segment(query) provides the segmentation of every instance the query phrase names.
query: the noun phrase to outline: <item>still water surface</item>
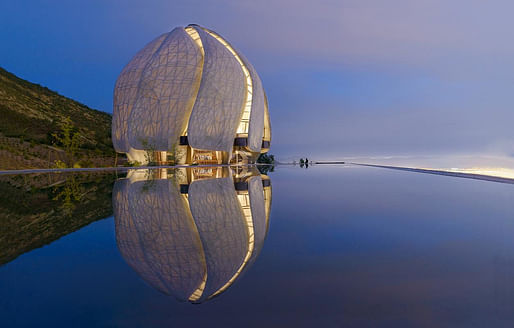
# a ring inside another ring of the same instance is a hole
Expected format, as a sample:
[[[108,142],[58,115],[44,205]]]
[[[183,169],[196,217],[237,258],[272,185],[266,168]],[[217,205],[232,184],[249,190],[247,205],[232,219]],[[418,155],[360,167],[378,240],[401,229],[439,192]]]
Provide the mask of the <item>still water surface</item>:
[[[280,166],[266,176],[254,170],[240,170],[233,174],[225,169],[132,171],[128,175],[100,174],[54,174],[1,177],[0,252],[0,327],[241,327],[434,327],[513,327],[514,320],[514,184],[485,181],[352,165],[320,166],[305,168]]]

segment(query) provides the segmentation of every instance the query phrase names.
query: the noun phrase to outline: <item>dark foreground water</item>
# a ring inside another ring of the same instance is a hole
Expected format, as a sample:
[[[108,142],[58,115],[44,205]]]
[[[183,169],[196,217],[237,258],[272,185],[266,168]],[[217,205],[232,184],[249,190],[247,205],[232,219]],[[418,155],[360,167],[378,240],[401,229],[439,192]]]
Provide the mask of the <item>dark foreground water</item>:
[[[159,171],[130,173],[129,177],[104,174],[6,176],[0,177],[0,327],[395,327],[514,327],[514,184],[494,182],[367,167],[322,165],[307,168],[279,167],[268,174],[270,180],[253,171],[239,173],[235,176],[218,170],[189,172]]]

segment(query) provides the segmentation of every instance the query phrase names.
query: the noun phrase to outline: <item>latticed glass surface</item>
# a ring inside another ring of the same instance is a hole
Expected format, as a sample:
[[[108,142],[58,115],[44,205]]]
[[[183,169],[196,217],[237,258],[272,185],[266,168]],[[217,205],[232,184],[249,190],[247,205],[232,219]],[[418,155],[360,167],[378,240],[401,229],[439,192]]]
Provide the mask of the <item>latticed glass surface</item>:
[[[199,86],[201,75],[202,54],[190,36],[181,28],[175,28],[167,37],[156,52],[148,61],[141,77],[138,94],[138,98],[134,106],[129,123],[129,142],[135,149],[145,149],[145,142],[156,149],[163,150],[171,149],[185,130]]]
[[[171,151],[179,142],[180,136],[187,135],[190,146],[196,149],[225,151],[230,154],[238,131],[248,137],[247,148],[255,153],[260,152],[265,126],[265,96],[259,76],[249,61],[217,34],[201,27],[194,25],[185,28],[180,27],[159,37],[143,48],[124,68],[116,83],[114,95],[113,122],[113,142],[116,150],[132,156],[131,150],[140,150]],[[244,132],[239,131],[244,126]]]
[[[220,150],[229,152],[232,148],[237,127],[241,118],[245,95],[245,80],[241,67],[230,51],[217,40],[198,27],[197,31],[201,38],[205,53],[205,58],[201,85],[198,94],[189,123],[188,131],[189,141],[192,147],[201,149]]]
[[[117,79],[115,86],[113,104],[114,102],[112,129],[112,137],[114,148],[120,152],[128,152],[130,147],[128,139],[128,129],[129,121],[133,106],[138,98],[139,83],[147,62],[159,47],[168,34],[163,34],[151,42],[138,52],[124,68]]]

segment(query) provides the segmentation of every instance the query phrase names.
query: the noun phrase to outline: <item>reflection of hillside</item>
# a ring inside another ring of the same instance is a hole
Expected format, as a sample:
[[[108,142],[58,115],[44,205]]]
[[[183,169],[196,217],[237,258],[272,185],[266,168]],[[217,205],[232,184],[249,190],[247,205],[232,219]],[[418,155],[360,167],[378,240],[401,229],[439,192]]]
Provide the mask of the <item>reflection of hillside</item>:
[[[0,241],[0,265],[7,263],[24,253],[50,243],[95,221],[112,215],[111,192],[115,177],[111,174],[36,174],[30,175],[4,176],[0,177]]]
[[[132,171],[127,178],[116,182],[113,192],[117,244],[122,255],[127,262],[145,281],[158,290],[184,301],[199,302],[209,299],[225,291],[256,258],[262,246],[267,232],[271,197],[271,188],[268,176],[261,176],[257,170],[244,170],[233,175],[229,168],[189,168],[176,170]]]

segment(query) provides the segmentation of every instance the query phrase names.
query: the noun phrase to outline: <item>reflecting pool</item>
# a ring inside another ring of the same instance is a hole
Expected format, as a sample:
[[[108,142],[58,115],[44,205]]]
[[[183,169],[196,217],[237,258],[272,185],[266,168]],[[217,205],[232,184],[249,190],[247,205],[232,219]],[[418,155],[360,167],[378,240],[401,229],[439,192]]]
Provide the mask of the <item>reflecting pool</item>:
[[[195,167],[180,169],[131,170],[127,172],[62,173],[0,176],[0,327],[157,327],[166,326],[263,327],[434,327],[513,327],[514,316],[514,180],[501,182],[356,165],[313,165],[307,169],[293,166],[279,166],[265,174],[252,167]]]

